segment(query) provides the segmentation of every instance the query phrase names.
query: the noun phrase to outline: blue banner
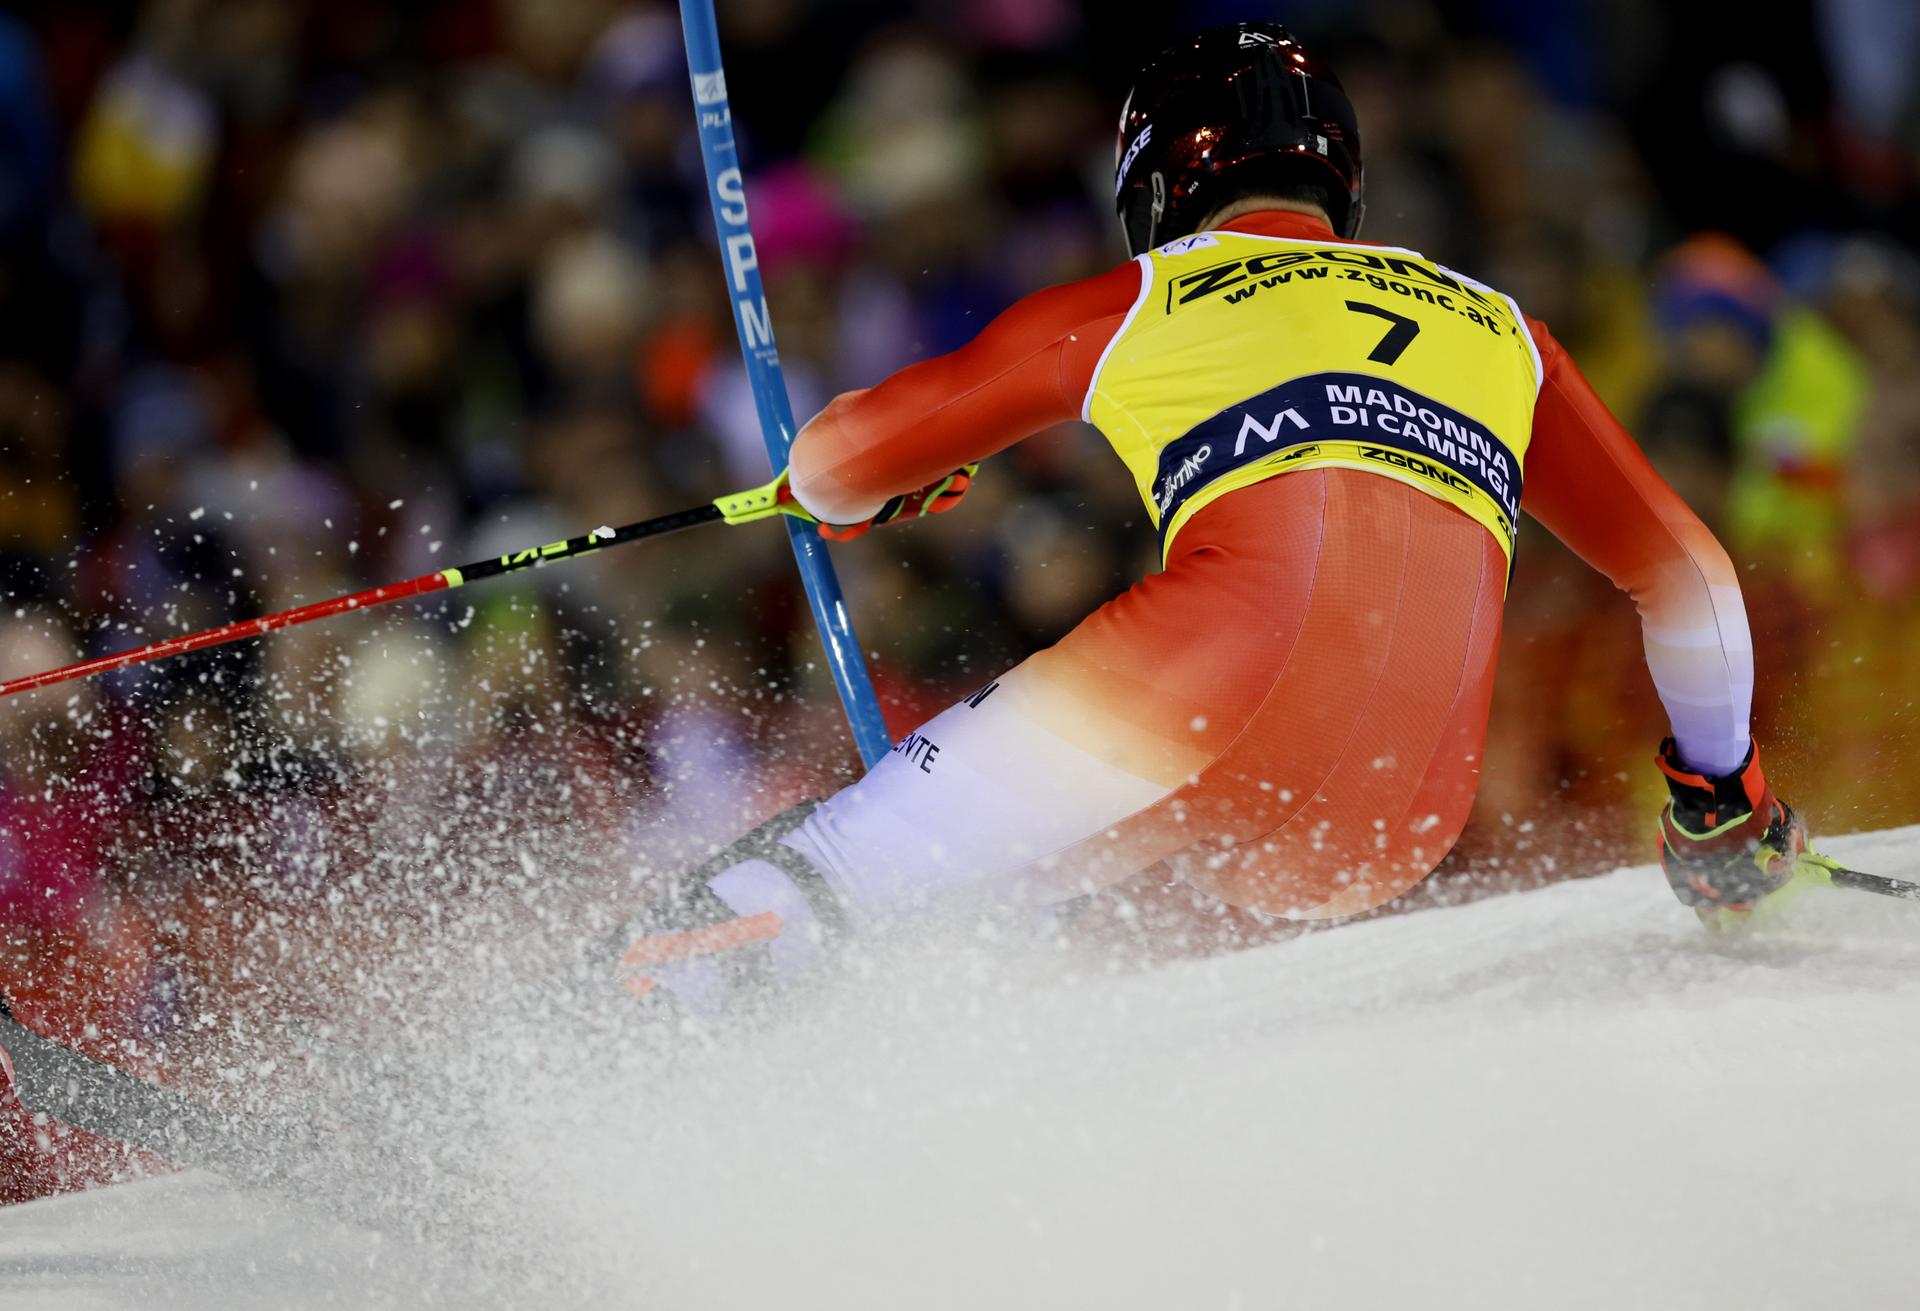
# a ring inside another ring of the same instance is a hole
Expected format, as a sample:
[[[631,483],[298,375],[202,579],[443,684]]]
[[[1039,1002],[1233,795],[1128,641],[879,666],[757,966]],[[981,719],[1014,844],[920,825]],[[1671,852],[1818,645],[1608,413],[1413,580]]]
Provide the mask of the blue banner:
[[[1500,512],[1508,540],[1517,519],[1522,488],[1521,465],[1501,440],[1463,414],[1388,379],[1356,373],[1320,373],[1292,379],[1206,419],[1161,450],[1152,492],[1164,542],[1165,529],[1188,499],[1226,473],[1286,451],[1312,455],[1300,448],[1315,443],[1353,444],[1362,454],[1459,492],[1484,494]]]

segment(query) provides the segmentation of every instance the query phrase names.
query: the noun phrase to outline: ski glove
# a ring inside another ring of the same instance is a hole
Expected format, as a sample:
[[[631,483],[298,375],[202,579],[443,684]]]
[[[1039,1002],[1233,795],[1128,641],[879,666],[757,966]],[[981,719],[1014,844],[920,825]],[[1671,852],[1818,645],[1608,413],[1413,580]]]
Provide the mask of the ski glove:
[[[1680,760],[1674,738],[1663,740],[1656,763],[1666,779],[1671,797],[1659,820],[1661,865],[1679,901],[1704,913],[1716,910],[1746,911],[1765,896],[1785,886],[1793,877],[1797,858],[1807,847],[1805,828],[1789,808],[1775,797],[1761,770],[1753,744],[1739,770],[1726,776],[1711,777],[1690,771]]]
[[[889,499],[874,516],[858,523],[847,525],[820,524],[819,531],[822,536],[836,541],[848,541],[860,537],[875,527],[899,520],[944,513],[958,505],[969,489],[980,465],[974,463],[961,467],[945,477],[919,490]]]

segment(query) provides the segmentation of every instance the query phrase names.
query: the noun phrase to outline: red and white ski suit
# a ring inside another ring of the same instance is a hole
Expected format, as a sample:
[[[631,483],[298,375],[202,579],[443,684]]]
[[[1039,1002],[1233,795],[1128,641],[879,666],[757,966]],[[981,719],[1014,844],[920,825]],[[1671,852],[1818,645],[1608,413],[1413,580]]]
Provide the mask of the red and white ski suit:
[[[1065,895],[1170,859],[1185,878],[1234,904],[1297,918],[1355,913],[1393,898],[1431,871],[1465,825],[1479,770],[1509,564],[1489,531],[1453,507],[1405,484],[1353,468],[1289,471],[1226,494],[1197,512],[1174,539],[1164,568],[1097,610],[1065,638],[927,724],[861,781],[830,800],[795,838],[852,905],[879,907],[944,893]],[[1686,760],[1711,773],[1736,767],[1747,746],[1752,648],[1736,577],[1725,551],[1655,471],[1543,325],[1528,320],[1541,374],[1525,465],[1524,509],[1635,599],[1643,619],[1647,660]],[[824,521],[857,522],[883,502],[1083,412],[1096,369],[1143,294],[1138,261],[1083,282],[1041,291],[1013,306],[967,346],[836,400],[801,432],[792,452],[793,490]],[[1268,211],[1228,224],[1228,230],[1339,245],[1322,222],[1298,214]]]

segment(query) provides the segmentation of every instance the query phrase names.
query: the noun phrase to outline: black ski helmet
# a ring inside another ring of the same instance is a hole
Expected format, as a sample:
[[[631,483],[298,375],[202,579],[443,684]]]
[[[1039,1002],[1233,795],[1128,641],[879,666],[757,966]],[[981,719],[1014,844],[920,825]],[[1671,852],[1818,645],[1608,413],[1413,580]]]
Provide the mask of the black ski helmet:
[[[1282,26],[1268,22],[1242,22],[1203,30],[1164,50],[1139,72],[1122,112],[1116,158],[1115,205],[1134,255],[1194,232],[1203,219],[1237,193],[1257,190],[1266,178],[1281,182],[1307,177],[1323,179],[1335,205],[1329,217],[1337,234],[1349,239],[1358,232],[1363,211],[1361,146],[1356,114],[1335,73]]]

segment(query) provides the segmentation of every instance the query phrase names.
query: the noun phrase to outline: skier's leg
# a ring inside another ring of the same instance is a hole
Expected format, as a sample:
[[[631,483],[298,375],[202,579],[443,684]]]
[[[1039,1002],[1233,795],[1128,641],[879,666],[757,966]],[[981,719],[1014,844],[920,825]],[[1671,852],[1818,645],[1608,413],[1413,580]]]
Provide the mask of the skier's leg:
[[[811,968],[831,938],[848,929],[977,896],[1010,903],[1038,883],[1008,876],[1153,803],[1172,786],[1133,775],[1041,728],[1019,709],[1036,692],[1024,665],[941,713],[907,738],[860,780],[828,799],[780,815],[676,881],[673,891],[630,925],[622,978],[629,991],[645,993],[658,983],[695,1010],[711,1009],[735,986],[764,979],[789,980]]]

